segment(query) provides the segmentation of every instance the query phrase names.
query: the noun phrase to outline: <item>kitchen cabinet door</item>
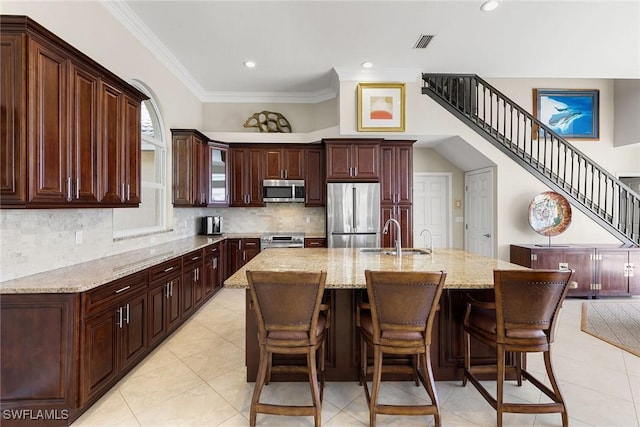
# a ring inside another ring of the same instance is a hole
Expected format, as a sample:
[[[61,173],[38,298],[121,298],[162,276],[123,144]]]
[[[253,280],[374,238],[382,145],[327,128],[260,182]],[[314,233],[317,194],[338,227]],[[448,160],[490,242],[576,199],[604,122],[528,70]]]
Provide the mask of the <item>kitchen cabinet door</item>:
[[[102,169],[101,180],[101,199],[102,203],[119,205],[125,202],[125,184],[123,178],[123,165],[124,161],[121,132],[122,132],[122,126],[119,119],[122,115],[121,90],[102,82],[100,93],[101,117],[100,116],[101,144],[101,165]]]
[[[250,148],[231,147],[230,151],[232,160],[231,164],[230,187],[231,198],[230,207],[264,207],[262,200],[262,184],[263,178],[262,155],[262,149]]]
[[[217,243],[205,248],[205,255],[204,266],[205,270],[204,281],[204,298],[207,299],[217,292],[222,288],[220,245]]]
[[[381,194],[381,204],[412,204],[413,176],[413,141],[384,141],[381,147],[381,168],[380,172]]]
[[[68,200],[74,203],[97,203],[99,199],[99,139],[98,116],[99,78],[96,74],[78,64],[71,62],[71,123],[75,124],[70,129],[70,162],[68,175],[70,180]]]
[[[324,152],[321,148],[305,149],[305,193],[306,196],[305,207],[323,207],[326,203],[326,180],[324,176],[325,172],[324,159]]]
[[[120,315],[119,306],[113,306],[86,320],[83,330],[84,343],[82,347],[81,384],[81,406],[116,380],[119,374],[118,363],[118,357],[119,351],[118,342]]]
[[[190,316],[194,310],[195,306],[195,293],[198,286],[198,281],[197,276],[199,272],[199,268],[196,264],[191,266],[184,268],[182,277],[181,300],[181,304],[180,313],[183,320]]]
[[[207,206],[209,194],[208,183],[209,179],[208,154],[209,154],[208,139],[197,131],[186,129],[172,129],[172,148],[173,206],[178,207],[186,207]]]
[[[167,320],[168,298],[168,291],[167,284],[163,279],[158,282],[150,284],[149,297],[149,342],[150,346],[154,346],[165,338],[167,334]]]
[[[326,175],[327,181],[340,182],[351,182],[355,181],[374,182],[378,182],[380,178],[379,167],[380,169],[380,140],[336,139],[325,139],[327,166],[327,171]]]
[[[229,277],[233,274],[248,262],[260,252],[260,239],[256,238],[245,238],[243,239],[227,239],[228,272]]]
[[[123,138],[122,142],[123,158],[123,174],[122,178],[124,187],[124,205],[137,207],[141,200],[141,145],[140,102],[125,94],[122,96],[123,108],[123,115],[120,120],[123,124]]]
[[[2,137],[0,144],[0,205],[5,206],[20,205],[26,202],[26,188],[27,184],[26,163],[27,122],[26,120],[27,96],[25,92],[26,86],[18,82],[23,81],[23,74],[26,69],[26,58],[22,46],[26,38],[23,34],[0,34],[0,91],[0,130]]]
[[[206,157],[209,163],[208,168],[205,168],[206,187],[208,191],[208,206],[227,207],[229,204],[229,170],[228,145],[210,141],[208,144],[208,154]]]
[[[412,206],[388,205],[381,205],[381,226],[383,227],[387,220],[391,218],[395,219],[400,222],[401,236],[401,244],[403,248],[409,248],[413,247],[412,216]],[[381,228],[381,246],[384,247],[391,248],[395,247],[395,242],[397,238],[397,231],[396,226],[390,222],[387,234],[383,234]]]
[[[147,295],[146,292],[127,300],[120,308],[124,311],[121,332],[121,340],[120,369],[124,371],[135,365],[145,354],[148,347],[147,342],[147,324],[148,320],[147,305]]]
[[[177,276],[170,280],[168,284],[167,310],[166,314],[167,318],[167,332],[169,333],[179,326],[182,320],[181,312],[182,312],[182,276]]]
[[[264,179],[304,179],[304,150],[300,148],[268,148],[264,150],[263,158],[264,160]]]
[[[30,59],[29,76],[29,107],[28,116],[32,117],[29,131],[29,189],[28,202],[37,204],[66,203],[70,185],[68,173],[69,154],[68,137],[69,124],[68,103],[68,62],[63,53],[50,46],[42,44],[34,40],[30,40],[29,55]]]
[[[199,249],[183,256],[182,290],[181,295],[182,300],[181,315],[183,320],[192,314],[196,307],[202,303],[204,294],[203,275],[203,250]]]

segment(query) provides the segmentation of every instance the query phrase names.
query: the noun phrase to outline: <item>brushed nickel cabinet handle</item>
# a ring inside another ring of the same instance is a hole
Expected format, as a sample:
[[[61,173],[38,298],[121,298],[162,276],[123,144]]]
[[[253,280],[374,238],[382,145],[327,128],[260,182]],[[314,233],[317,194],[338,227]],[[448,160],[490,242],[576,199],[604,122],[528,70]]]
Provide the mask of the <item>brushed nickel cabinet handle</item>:
[[[130,289],[131,286],[128,286],[124,287],[120,289],[115,291],[115,295],[116,294],[120,293],[128,289]]]

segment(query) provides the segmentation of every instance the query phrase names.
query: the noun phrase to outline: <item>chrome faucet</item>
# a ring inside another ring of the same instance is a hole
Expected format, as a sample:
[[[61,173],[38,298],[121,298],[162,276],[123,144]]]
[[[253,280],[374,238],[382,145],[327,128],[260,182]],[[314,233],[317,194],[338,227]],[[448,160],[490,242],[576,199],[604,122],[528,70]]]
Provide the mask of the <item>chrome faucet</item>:
[[[396,227],[396,236],[395,245],[396,255],[399,256],[401,255],[401,227],[400,222],[393,218],[389,218],[386,222],[383,229],[383,234],[388,234],[388,229],[390,221],[391,222],[395,223]]]
[[[432,233],[427,229],[423,229],[420,233],[421,237],[426,231],[429,235],[429,243],[427,246],[426,237],[425,238],[425,248],[429,250],[430,252],[434,252],[433,251],[432,243],[433,245],[432,238]]]

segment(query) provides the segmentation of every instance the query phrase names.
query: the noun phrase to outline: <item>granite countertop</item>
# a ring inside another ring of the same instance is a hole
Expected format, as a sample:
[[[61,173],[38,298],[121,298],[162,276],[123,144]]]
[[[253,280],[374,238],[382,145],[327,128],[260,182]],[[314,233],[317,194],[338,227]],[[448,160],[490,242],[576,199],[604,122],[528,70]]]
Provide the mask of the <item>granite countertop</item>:
[[[193,236],[146,248],[128,252],[36,274],[16,279],[0,282],[0,294],[31,293],[74,293],[86,291],[169,260],[228,238],[239,237],[251,237],[244,235],[224,235],[211,236]]]
[[[362,252],[358,249],[326,248],[308,248],[304,249],[267,249],[263,251],[224,282],[224,286],[230,288],[246,288],[248,284],[246,277],[246,269],[282,271],[287,270],[298,271],[315,271],[322,270],[327,272],[326,285],[328,289],[366,288],[364,270],[427,271],[445,270],[447,274],[445,288],[460,289],[493,288],[493,269],[529,269],[515,264],[455,249],[436,249],[431,255],[404,255],[400,257],[372,252]]]

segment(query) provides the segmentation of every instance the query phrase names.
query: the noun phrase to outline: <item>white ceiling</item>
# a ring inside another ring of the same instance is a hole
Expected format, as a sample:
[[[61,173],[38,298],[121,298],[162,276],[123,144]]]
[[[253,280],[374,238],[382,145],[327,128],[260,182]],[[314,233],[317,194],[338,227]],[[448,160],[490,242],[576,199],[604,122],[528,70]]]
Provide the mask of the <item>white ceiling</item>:
[[[371,61],[375,66],[368,72],[372,80],[396,71],[413,73],[428,72],[473,73],[485,78],[640,78],[640,0],[600,0],[538,1],[504,0],[498,9],[489,13],[479,11],[482,0],[466,1],[364,1],[300,0],[278,1],[162,1],[128,0],[123,2],[103,2],[105,6],[142,40],[204,102],[316,102],[335,97],[338,77],[359,72],[362,61]],[[426,49],[413,49],[420,34],[436,35]],[[254,69],[246,69],[242,63],[251,59],[258,64]]]

